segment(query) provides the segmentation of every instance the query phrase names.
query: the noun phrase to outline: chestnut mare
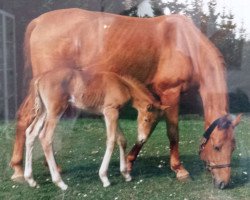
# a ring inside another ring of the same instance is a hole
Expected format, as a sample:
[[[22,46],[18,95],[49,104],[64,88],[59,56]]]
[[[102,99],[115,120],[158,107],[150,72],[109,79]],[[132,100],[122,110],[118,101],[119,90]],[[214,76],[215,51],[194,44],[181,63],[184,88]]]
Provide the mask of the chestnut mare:
[[[179,156],[179,147],[178,118],[180,94],[193,86],[198,88],[203,104],[206,129],[217,119],[228,114],[227,90],[223,57],[217,49],[194,25],[188,18],[178,15],[174,15],[143,19],[96,12],[92,12],[79,9],[66,9],[46,13],[31,21],[26,29],[25,40],[26,71],[32,71],[32,76],[35,76],[59,66],[68,66],[82,68],[86,66],[93,71],[110,71],[118,74],[131,76],[149,86],[154,93],[158,95],[162,104],[172,107],[165,112],[167,127],[167,134],[170,141],[170,168],[176,173],[177,178],[181,179],[189,176],[188,172],[181,163]],[[19,109],[16,136],[12,159],[10,164],[15,171],[12,180],[23,176],[22,162],[25,137],[25,131],[31,120],[29,115],[32,106],[27,97]],[[219,164],[229,163],[228,159],[232,154],[231,148],[223,150],[225,153],[216,152],[212,138],[206,146],[202,156],[208,163]],[[215,181],[224,186],[228,185],[230,174],[230,166],[211,170]],[[232,143],[233,131],[233,126],[229,126],[223,131],[232,137],[223,137],[221,141],[219,140],[221,132],[218,128],[214,129],[212,134],[217,142],[221,144],[225,142]],[[128,156],[128,166],[130,169],[142,145],[137,143]]]
[[[64,191],[68,187],[63,181],[57,168],[53,153],[52,147],[54,131],[55,127],[61,116],[70,104],[78,108],[98,114],[103,114],[106,124],[107,134],[106,151],[99,171],[99,175],[104,187],[106,187],[110,185],[107,175],[108,168],[111,156],[116,142],[119,146],[120,152],[120,170],[126,181],[130,181],[131,177],[127,169],[125,156],[126,140],[123,134],[118,127],[119,108],[129,101],[132,100],[132,105],[138,112],[138,142],[141,143],[145,142],[153,130],[161,114],[161,109],[165,110],[167,107],[161,105],[152,97],[150,92],[141,84],[137,81],[130,78],[121,77],[114,73],[109,73],[105,72],[93,74],[83,70],[78,70],[70,68],[58,68],[45,73],[37,77],[31,82],[30,93],[30,97],[34,103],[33,107],[35,110],[35,117],[26,131],[26,159],[24,177],[31,187],[37,186],[32,174],[32,152],[35,138],[39,136],[47,162],[48,163],[53,182]]]

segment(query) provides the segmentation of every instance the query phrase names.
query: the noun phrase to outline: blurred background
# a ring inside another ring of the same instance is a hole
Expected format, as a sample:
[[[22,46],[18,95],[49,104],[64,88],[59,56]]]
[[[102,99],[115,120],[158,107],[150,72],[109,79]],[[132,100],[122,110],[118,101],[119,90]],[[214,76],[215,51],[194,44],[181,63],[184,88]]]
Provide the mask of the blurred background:
[[[250,66],[250,12],[250,2],[246,0],[231,1],[221,0],[142,0],[120,0],[116,1],[112,0],[46,0],[0,0],[0,120],[8,121],[15,118],[15,113],[25,95],[26,88],[24,88],[25,80],[23,70],[23,41],[25,29],[28,23],[34,18],[45,12],[57,9],[76,7],[89,10],[96,11],[113,13],[135,17],[153,17],[163,15],[178,14],[185,15],[191,18],[199,29],[220,49],[225,59],[228,72],[228,82],[230,105],[230,112],[250,112],[250,104],[249,100],[250,96],[249,84]],[[202,114],[202,109],[200,97],[195,90],[192,90],[182,95],[181,110],[181,114]],[[126,111],[128,117],[131,116],[130,111]]]

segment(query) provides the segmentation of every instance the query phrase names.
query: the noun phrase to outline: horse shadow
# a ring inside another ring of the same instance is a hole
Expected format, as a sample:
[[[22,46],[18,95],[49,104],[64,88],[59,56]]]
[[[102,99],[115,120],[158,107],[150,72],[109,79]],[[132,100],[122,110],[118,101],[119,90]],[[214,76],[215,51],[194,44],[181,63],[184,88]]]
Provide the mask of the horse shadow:
[[[148,156],[143,157],[139,157],[134,164],[133,169],[131,173],[134,181],[141,179],[147,180],[153,177],[158,177],[167,178],[172,181],[175,181],[176,179],[175,173],[170,169],[169,160],[169,156]],[[85,182],[92,183],[99,179],[98,172],[101,163],[87,163],[85,164],[71,167],[65,170],[63,174],[66,176],[70,175],[72,179],[76,182]],[[232,189],[244,186],[246,184],[249,182],[250,168],[248,167],[250,164],[250,158],[232,158],[232,172],[231,181],[227,189]],[[190,178],[186,181],[193,181],[201,179],[203,173],[210,173],[206,169],[203,163],[199,158],[199,156],[191,155],[184,155],[180,158],[183,162],[185,167],[190,173]],[[110,175],[115,177],[120,176],[119,167],[119,162],[117,159],[116,161],[112,160],[110,163],[109,172]],[[118,183],[112,181],[113,186]],[[212,177],[211,182],[212,184]]]

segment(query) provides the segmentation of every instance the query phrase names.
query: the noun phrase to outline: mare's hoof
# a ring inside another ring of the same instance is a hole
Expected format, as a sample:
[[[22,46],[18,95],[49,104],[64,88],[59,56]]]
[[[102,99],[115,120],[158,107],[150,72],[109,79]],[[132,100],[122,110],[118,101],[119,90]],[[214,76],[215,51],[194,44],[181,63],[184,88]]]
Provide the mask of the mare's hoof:
[[[25,180],[24,175],[20,174],[15,174],[15,173],[11,176],[11,180],[18,183],[25,183]]]
[[[189,179],[190,178],[189,173],[188,171],[183,168],[184,169],[178,170],[178,172],[176,174],[177,179],[181,181],[184,181]]]

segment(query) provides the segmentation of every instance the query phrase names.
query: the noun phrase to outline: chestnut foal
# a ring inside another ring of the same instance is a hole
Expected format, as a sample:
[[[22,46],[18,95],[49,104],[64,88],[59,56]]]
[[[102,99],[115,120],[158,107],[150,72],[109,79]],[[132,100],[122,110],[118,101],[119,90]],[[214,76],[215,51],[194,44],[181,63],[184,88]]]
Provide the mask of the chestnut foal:
[[[161,110],[165,110],[167,107],[161,106],[153,97],[144,86],[137,81],[127,77],[121,77],[114,73],[109,73],[105,72],[99,73],[92,73],[82,70],[67,68],[59,68],[43,74],[33,79],[31,83],[29,96],[33,98],[35,103],[34,108],[36,114],[30,125],[26,130],[26,157],[24,177],[31,187],[37,186],[32,174],[32,151],[35,139],[38,135],[49,167],[53,182],[64,191],[68,187],[63,181],[57,168],[57,165],[54,158],[52,146],[54,130],[60,118],[66,109],[70,104],[80,109],[98,114],[103,114],[106,124],[107,134],[106,151],[99,171],[99,175],[104,187],[110,186],[110,184],[107,173],[110,160],[116,141],[119,146],[120,152],[120,170],[126,181],[130,181],[131,177],[127,169],[125,155],[126,140],[123,134],[119,129],[118,125],[119,109],[129,101],[132,100],[132,105],[138,112],[138,142],[143,144],[152,132],[161,114]]]

